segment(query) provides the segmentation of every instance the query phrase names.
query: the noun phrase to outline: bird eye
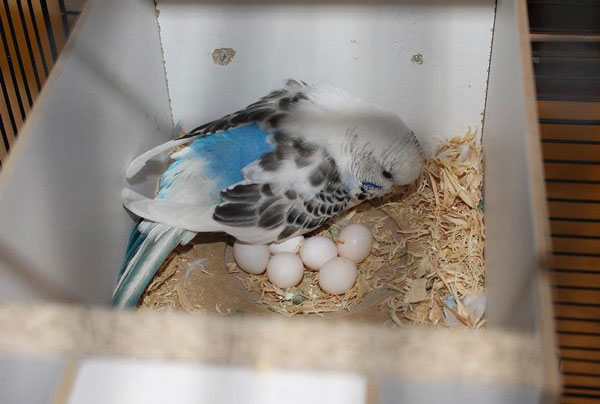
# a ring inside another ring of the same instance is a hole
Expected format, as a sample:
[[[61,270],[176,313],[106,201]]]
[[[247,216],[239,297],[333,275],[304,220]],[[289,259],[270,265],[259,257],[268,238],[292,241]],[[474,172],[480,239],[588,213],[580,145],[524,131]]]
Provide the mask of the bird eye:
[[[382,174],[384,178],[390,179],[392,178],[392,174],[389,172],[385,170],[381,172],[383,173]]]

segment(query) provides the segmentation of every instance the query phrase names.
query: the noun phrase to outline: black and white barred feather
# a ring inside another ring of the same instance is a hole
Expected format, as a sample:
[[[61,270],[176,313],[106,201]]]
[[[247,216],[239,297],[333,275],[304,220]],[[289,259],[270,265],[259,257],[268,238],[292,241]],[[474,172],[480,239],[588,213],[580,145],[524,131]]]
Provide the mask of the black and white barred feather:
[[[254,123],[261,125],[262,129],[267,130],[277,129],[278,125],[283,117],[288,114],[291,107],[300,101],[309,101],[305,91],[310,89],[309,85],[303,81],[299,81],[291,79],[286,81],[285,87],[273,91],[256,102],[243,109],[202,125],[193,129],[180,138],[195,137],[199,135],[207,135],[216,133],[244,125]]]
[[[344,210],[352,198],[348,191],[341,181],[339,169],[331,156],[323,149],[315,145],[306,144],[280,134],[275,136],[276,148],[261,158],[257,164],[260,173],[275,173],[282,168],[293,167],[297,170],[303,170],[308,176],[304,183],[281,181],[281,177],[275,175],[272,182],[253,182],[249,180],[226,189],[221,192],[222,203],[214,209],[213,220],[227,226],[255,228],[268,232],[276,230],[276,242],[316,229]],[[246,175],[251,179],[253,175],[251,168]]]

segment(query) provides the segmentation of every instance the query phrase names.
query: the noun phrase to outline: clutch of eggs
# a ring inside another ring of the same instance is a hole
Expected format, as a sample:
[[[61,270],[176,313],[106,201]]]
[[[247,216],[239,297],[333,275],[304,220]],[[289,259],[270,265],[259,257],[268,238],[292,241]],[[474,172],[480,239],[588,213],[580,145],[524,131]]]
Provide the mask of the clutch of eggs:
[[[272,283],[281,288],[286,288],[295,286],[302,282],[304,267],[314,271],[320,271],[319,278],[319,284],[322,290],[331,294],[342,294],[351,289],[356,281],[358,272],[356,265],[368,257],[372,249],[373,239],[370,229],[362,224],[350,224],[340,231],[337,242],[323,236],[313,236],[306,239],[302,236],[295,237],[280,243],[274,243],[268,246],[247,244],[237,241],[233,245],[233,256],[238,266],[247,273],[256,274],[262,274],[266,270],[268,278]]]

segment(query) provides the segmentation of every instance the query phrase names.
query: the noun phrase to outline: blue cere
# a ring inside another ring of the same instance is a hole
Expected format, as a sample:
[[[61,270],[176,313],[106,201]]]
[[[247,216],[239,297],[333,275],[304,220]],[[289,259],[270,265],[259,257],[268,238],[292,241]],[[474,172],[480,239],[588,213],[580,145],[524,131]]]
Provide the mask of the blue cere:
[[[363,182],[362,184],[362,188],[365,190],[379,190],[383,189],[383,187],[373,183],[369,182]]]

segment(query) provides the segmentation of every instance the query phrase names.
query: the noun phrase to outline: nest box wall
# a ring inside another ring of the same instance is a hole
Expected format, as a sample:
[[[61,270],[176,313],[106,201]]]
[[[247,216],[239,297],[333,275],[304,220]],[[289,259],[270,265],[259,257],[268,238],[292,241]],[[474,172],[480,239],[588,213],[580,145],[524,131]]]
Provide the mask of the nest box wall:
[[[480,125],[484,112],[495,5],[494,0],[442,2],[433,0],[389,2],[385,1],[321,2],[290,1],[274,2],[159,0],[157,6],[174,120],[182,122],[184,129],[191,129],[205,122],[242,108],[281,85],[288,78],[300,79],[312,84],[331,84],[367,100],[398,112],[431,151],[437,143],[430,140],[463,135],[469,125]]]

